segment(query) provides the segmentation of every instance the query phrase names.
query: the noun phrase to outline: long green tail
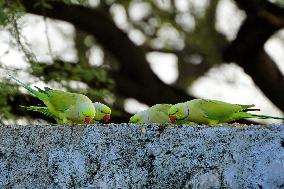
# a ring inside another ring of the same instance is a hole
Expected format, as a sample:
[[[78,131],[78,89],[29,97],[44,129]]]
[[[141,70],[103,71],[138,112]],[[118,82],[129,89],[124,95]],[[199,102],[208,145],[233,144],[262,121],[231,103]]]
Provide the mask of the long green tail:
[[[243,111],[243,112],[256,111],[260,111],[260,109],[256,108],[249,108],[244,110]]]
[[[57,123],[62,123],[62,121],[57,117],[53,114],[49,112],[48,108],[44,106],[19,106],[22,108],[27,110],[41,113],[51,118],[55,119]]]
[[[284,120],[284,118],[271,116],[263,115],[252,114],[250,115],[254,117],[250,117],[253,118],[266,119],[277,119]]]
[[[47,107],[37,106],[19,106],[22,108],[30,111],[39,112],[49,117],[53,117],[51,118],[55,117],[54,115],[49,112]]]
[[[284,118],[278,117],[269,116],[265,115],[252,114],[247,112],[239,112],[237,113],[236,113],[233,115],[227,120],[225,120],[226,122],[231,121],[237,120],[240,119],[251,118],[266,119],[277,119],[284,120]]]
[[[9,74],[10,77],[23,87],[31,93],[37,97],[41,100],[45,100],[46,99],[46,95],[45,94],[38,91],[32,88],[28,85],[15,78],[15,77]]]

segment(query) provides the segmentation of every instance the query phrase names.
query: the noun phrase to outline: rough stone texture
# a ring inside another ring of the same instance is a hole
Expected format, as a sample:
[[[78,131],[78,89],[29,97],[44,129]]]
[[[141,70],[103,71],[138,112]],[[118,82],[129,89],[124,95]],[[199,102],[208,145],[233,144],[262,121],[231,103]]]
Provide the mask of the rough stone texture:
[[[47,125],[33,126],[0,126],[0,188],[124,188],[237,188],[284,188],[284,125],[237,127],[221,126],[217,127],[195,126],[186,126],[170,127],[163,129],[156,125],[143,127],[125,124],[110,124],[108,125],[78,126],[52,126]]]

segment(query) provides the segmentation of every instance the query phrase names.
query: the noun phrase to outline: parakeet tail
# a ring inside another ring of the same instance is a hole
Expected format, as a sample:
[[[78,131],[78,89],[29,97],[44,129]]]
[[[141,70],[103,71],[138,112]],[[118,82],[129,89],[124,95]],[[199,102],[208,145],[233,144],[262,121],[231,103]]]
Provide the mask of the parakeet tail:
[[[23,87],[31,93],[36,96],[40,99],[43,100],[45,99],[45,95],[38,91],[32,88],[26,84],[17,79],[13,76],[9,74],[9,76]]]
[[[9,74],[9,76],[23,87],[29,91],[31,93],[35,95],[37,94],[35,93],[39,92],[35,90],[31,88],[31,87],[24,83],[20,81],[13,76]]]
[[[239,112],[235,114],[228,120],[231,121],[239,119],[250,118],[266,119],[277,119],[284,120],[284,118],[270,116],[264,115],[253,114],[246,112]]]
[[[253,117],[252,118],[266,119],[277,119],[284,120],[284,118],[271,116],[263,115],[251,114]]]
[[[47,107],[35,106],[19,106],[22,108],[26,110],[37,112],[41,113],[49,117],[54,118],[56,117],[48,111]]]
[[[24,106],[20,105],[21,108],[27,110],[36,112],[40,112],[40,108],[42,107],[30,106]]]
[[[260,109],[254,108],[249,108],[244,110],[243,111],[243,112],[254,111],[260,111]]]
[[[41,107],[31,106],[24,106],[20,105],[21,108],[26,110],[37,111],[39,110],[37,109]]]

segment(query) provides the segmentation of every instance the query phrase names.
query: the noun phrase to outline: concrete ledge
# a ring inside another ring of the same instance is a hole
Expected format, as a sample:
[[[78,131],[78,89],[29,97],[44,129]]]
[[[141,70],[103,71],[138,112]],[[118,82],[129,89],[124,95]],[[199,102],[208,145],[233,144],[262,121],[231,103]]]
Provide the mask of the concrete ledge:
[[[145,130],[138,126],[123,124],[118,125],[110,124],[108,125],[78,126],[60,126],[44,125],[22,126],[0,126],[0,188],[124,188],[233,188],[284,188],[284,125],[255,126],[243,127],[215,127],[197,126],[193,127],[187,126],[171,127],[164,129],[156,125],[146,126]]]

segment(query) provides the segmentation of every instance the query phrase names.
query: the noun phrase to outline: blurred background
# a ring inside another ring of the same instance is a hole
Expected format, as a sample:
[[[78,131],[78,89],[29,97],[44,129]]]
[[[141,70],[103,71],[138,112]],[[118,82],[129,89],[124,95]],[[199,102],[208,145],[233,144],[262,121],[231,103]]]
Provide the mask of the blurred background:
[[[100,101],[113,108],[112,122],[128,122],[130,114],[143,110],[157,103],[174,103],[186,101],[195,98],[207,98],[242,104],[254,104],[261,109],[260,113],[275,116],[283,116],[284,106],[284,81],[283,77],[284,69],[284,33],[282,29],[284,25],[284,4],[282,0],[253,0],[249,1],[241,0],[107,0],[66,0],[62,1],[50,0],[19,0],[15,1],[1,0],[0,4],[0,119],[3,124],[12,123],[21,124],[55,122],[39,113],[22,110],[18,105],[38,105],[42,103],[12,81],[7,77],[8,73],[31,85],[41,87],[47,86],[52,88],[85,94],[95,101]],[[257,120],[258,123],[275,123],[280,121],[270,120]]]

